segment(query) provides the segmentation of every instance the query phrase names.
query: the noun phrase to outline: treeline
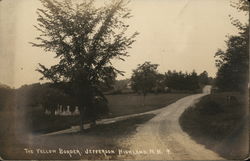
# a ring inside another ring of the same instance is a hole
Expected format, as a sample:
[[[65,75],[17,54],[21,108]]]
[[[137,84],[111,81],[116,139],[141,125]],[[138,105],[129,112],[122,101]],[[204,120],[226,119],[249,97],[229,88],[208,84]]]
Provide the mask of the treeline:
[[[137,68],[133,70],[133,74],[131,78],[131,87],[133,91],[139,93],[143,93],[145,96],[147,93],[154,92],[158,93],[161,92],[168,92],[177,91],[184,92],[189,91],[194,92],[198,92],[198,90],[202,89],[204,85],[211,84],[212,84],[213,80],[213,78],[209,77],[207,71],[201,72],[203,73],[198,74],[194,71],[190,73],[179,71],[180,72],[174,71],[176,70],[165,72],[167,73],[162,74],[157,71],[157,69],[159,65],[157,64],[153,64],[150,62],[146,62],[142,64],[139,64]]]
[[[28,85],[24,85],[17,89],[12,89],[6,85],[2,86],[0,84],[0,106],[2,110],[4,108],[2,107],[7,107],[11,101],[12,106],[14,106],[18,108],[29,107],[33,107],[46,104],[50,104],[53,107],[55,107],[55,104],[59,103],[64,104],[69,104],[69,100],[70,96],[64,91],[64,89],[57,87],[52,83],[46,83],[42,84],[38,83]]]
[[[17,105],[22,107],[29,106],[37,106],[40,104],[45,104],[49,101],[52,103],[50,104],[54,104],[57,102],[65,100],[65,98],[63,97],[67,96],[63,90],[58,88],[55,88],[53,84],[51,83],[46,83],[42,84],[38,83],[33,83],[35,84],[25,85],[21,86],[20,88],[16,89],[16,99]]]
[[[163,74],[154,71],[149,75],[144,75],[144,78],[135,79],[133,75],[131,79],[113,81],[113,82],[108,89],[105,85],[102,90],[105,91],[113,91],[117,90],[115,94],[119,94],[127,90],[131,93],[132,92],[140,92],[143,86],[147,87],[146,92],[171,92],[171,90],[190,91],[196,90],[202,88],[204,85],[212,83],[213,79],[209,77],[207,72],[205,71],[198,75],[195,71],[188,73],[178,72],[174,70],[173,71],[169,71]],[[73,100],[69,100],[70,96],[69,87],[67,87],[67,84],[62,84],[46,83],[42,84],[38,83],[28,85],[24,85],[17,89],[12,89],[7,86],[0,86],[0,107],[6,106],[7,102],[11,98],[15,96],[15,103],[19,106],[37,106],[49,102],[49,104],[61,103],[62,104],[70,104]]]
[[[186,90],[184,91],[191,90],[189,91],[196,90],[201,88],[207,84],[211,84],[213,79],[209,77],[207,72],[205,71],[200,74],[198,74],[194,71],[190,73],[186,73],[174,71],[169,71],[163,74],[156,72],[154,74],[147,76],[148,78],[134,80],[134,78],[123,80],[115,80],[108,90],[110,91],[118,90],[120,91],[115,93],[119,94],[127,90],[131,92],[139,92],[143,89],[140,88],[141,85],[147,85],[147,92],[171,92],[171,90]],[[52,83],[46,83],[42,84],[38,83],[28,85],[24,85],[17,89],[12,89],[6,86],[0,86],[0,107],[4,107],[10,99],[14,100],[17,105],[21,107],[28,106],[37,106],[40,104],[53,104],[58,103],[65,104],[69,104],[73,101],[67,99],[71,97],[68,91],[67,85],[56,85]],[[106,86],[102,90],[107,91]],[[12,98],[15,97],[15,100]]]
[[[46,132],[68,128],[73,125],[77,125],[79,121],[79,117],[71,116],[65,116],[67,117],[53,115],[57,107],[57,104],[66,105],[70,105],[70,110],[73,111],[75,106],[72,106],[72,97],[65,93],[65,92],[61,87],[57,87],[52,83],[43,83],[45,84],[36,83],[28,85],[24,85],[17,89],[13,89],[7,86],[0,83],[0,111],[2,115],[7,115],[4,117],[19,117],[24,119],[18,120],[22,127],[31,132]],[[46,109],[50,111],[52,115],[49,116],[44,113]],[[13,119],[12,120],[11,124],[15,123]]]
[[[191,72],[192,73],[187,73],[172,71],[167,71],[169,72],[165,73],[165,83],[168,88],[178,90],[196,90],[201,88],[205,85],[213,83],[212,82],[212,78],[210,77],[208,77],[208,73],[205,71],[198,75],[195,71]]]

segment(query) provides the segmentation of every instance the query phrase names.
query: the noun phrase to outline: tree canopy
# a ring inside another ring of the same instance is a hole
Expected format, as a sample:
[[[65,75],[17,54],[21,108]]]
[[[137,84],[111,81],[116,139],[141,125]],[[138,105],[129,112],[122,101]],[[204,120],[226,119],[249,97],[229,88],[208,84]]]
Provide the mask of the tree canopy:
[[[142,64],[139,64],[137,68],[134,71],[133,69],[133,74],[131,78],[131,86],[134,91],[143,93],[144,97],[148,92],[151,92],[156,85],[157,81],[157,79],[156,79],[158,74],[157,70],[158,64],[151,64],[151,62],[146,62]]]
[[[132,44],[137,33],[135,33],[129,37],[125,36],[125,33],[129,26],[124,24],[122,20],[131,17],[128,9],[124,8],[126,4],[124,0],[113,1],[113,3],[99,8],[94,8],[94,1],[90,0],[74,5],[72,1],[65,0],[62,2],[47,0],[40,0],[45,8],[46,9],[38,9],[38,25],[36,26],[37,30],[41,32],[40,36],[36,38],[40,43],[32,43],[33,46],[44,48],[45,51],[49,51],[56,54],[55,58],[60,59],[59,63],[47,69],[44,65],[39,64],[40,68],[37,70],[43,74],[43,78],[49,79],[55,82],[60,81],[73,81],[77,79],[81,76],[85,76],[85,78],[95,82],[101,79],[101,80],[105,81],[106,77],[110,77],[110,73],[122,73],[112,66],[110,60],[116,58],[123,60],[125,59],[122,58],[128,56],[127,48],[131,47]]]
[[[63,82],[69,82],[75,94],[75,97],[79,97],[80,111],[86,107],[89,115],[94,115],[93,106],[92,106],[95,95],[100,95],[104,97],[99,89],[100,85],[113,79],[118,74],[123,74],[123,72],[117,69],[112,65],[111,60],[115,59],[124,60],[125,57],[129,56],[127,49],[135,42],[135,38],[138,33],[136,32],[129,36],[126,33],[129,26],[125,24],[126,19],[131,17],[130,11],[126,6],[128,2],[124,0],[114,0],[100,7],[96,7],[94,0],[85,0],[80,3],[77,3],[71,0],[65,0],[61,1],[53,0],[40,0],[43,6],[43,8],[37,10],[38,17],[37,19],[38,23],[35,27],[41,34],[36,38],[37,42],[31,42],[33,46],[43,48],[46,53],[55,53],[55,58],[59,60],[59,63],[49,67],[39,64],[37,71],[43,75],[42,79],[47,79],[53,81],[54,83]]]
[[[216,84],[221,90],[226,91],[234,90],[241,91],[247,89],[247,85],[248,81],[249,73],[248,74],[249,68],[249,29],[248,24],[243,24],[238,20],[231,17],[231,21],[234,26],[238,28],[239,32],[238,35],[234,35],[228,36],[228,40],[226,40],[226,44],[227,48],[224,50],[218,49],[218,50],[215,54],[216,61],[216,65],[218,68],[217,76],[216,80]],[[235,3],[233,3],[233,6],[237,8],[238,10],[246,12],[248,11],[248,2],[244,0],[240,0],[239,2]]]

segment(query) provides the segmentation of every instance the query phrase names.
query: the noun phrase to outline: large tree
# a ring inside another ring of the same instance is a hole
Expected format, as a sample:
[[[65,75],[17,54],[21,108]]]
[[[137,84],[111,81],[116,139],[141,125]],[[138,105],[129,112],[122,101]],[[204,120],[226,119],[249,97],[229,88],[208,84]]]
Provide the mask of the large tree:
[[[152,92],[154,87],[156,86],[158,73],[157,70],[158,64],[151,64],[151,62],[146,62],[142,64],[139,64],[138,66],[133,72],[131,79],[131,86],[133,90],[137,92],[141,92],[143,95],[145,101],[145,97],[148,92]],[[144,100],[143,103],[144,105]]]
[[[218,69],[216,80],[216,85],[223,91],[231,91],[229,90],[243,91],[247,89],[247,86],[249,74],[249,28],[248,24],[244,24],[237,19],[236,19],[231,16],[230,15],[232,24],[237,27],[239,31],[238,35],[236,35],[228,36],[228,40],[226,42],[226,46],[227,46],[226,50],[223,50],[219,49],[216,53],[215,55],[216,59],[216,65]],[[248,3],[246,0],[239,0],[238,2],[234,3],[232,3],[232,6],[236,7],[238,10],[247,13],[249,8]]]
[[[100,85],[114,77],[118,74],[123,74],[123,72],[118,70],[112,65],[111,60],[115,58],[117,59],[124,60],[128,55],[127,49],[130,48],[135,40],[137,33],[133,33],[130,37],[126,33],[129,26],[125,24],[125,20],[131,17],[130,11],[126,6],[128,1],[122,0],[114,0],[109,3],[97,8],[94,0],[83,0],[80,4],[75,1],[67,0],[60,1],[54,0],[39,0],[43,3],[43,8],[37,10],[38,18],[37,17],[38,25],[34,27],[42,33],[36,38],[38,42],[32,42],[33,46],[43,48],[46,52],[55,54],[55,58],[59,60],[58,64],[49,67],[39,64],[38,71],[43,75],[42,79],[44,78],[53,81],[54,83],[63,82],[68,82],[72,88],[73,94],[77,101],[77,103],[80,108],[80,113],[81,121],[80,125],[82,130],[83,119],[85,115],[95,123],[97,109],[93,105],[96,95],[104,97],[100,89]]]

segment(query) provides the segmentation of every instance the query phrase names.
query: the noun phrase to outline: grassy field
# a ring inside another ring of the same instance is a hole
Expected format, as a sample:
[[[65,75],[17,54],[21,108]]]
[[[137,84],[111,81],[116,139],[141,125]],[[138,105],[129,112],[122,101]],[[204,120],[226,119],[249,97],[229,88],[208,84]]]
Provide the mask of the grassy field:
[[[19,126],[22,124],[30,124],[30,130],[36,133],[45,133],[68,128],[72,125],[76,125],[79,121],[79,117],[64,117],[60,116],[52,117],[42,114],[41,109],[34,109],[23,111],[22,107],[20,107],[19,111],[5,111],[0,113],[0,121],[5,123],[1,127],[4,132],[0,136],[0,142],[1,144],[0,149],[3,153],[3,157],[14,159],[13,157],[18,156],[19,159],[32,159],[32,155],[26,155],[22,152],[24,148],[29,147],[28,136],[24,129],[26,128]],[[99,149],[116,149],[120,148],[118,142],[121,139],[131,135],[135,132],[137,127],[155,116],[152,114],[148,114],[141,116],[137,116],[124,120],[105,125],[98,125],[95,127],[87,130],[83,133],[77,133],[46,137],[42,137],[32,143],[32,148],[58,148],[58,145],[63,148],[73,148],[77,147]],[[135,94],[128,94],[124,95],[111,95],[107,96],[109,101],[110,110],[112,113],[110,117],[118,116],[135,113],[144,112],[163,107],[174,102],[179,99],[188,95],[189,94],[157,94],[159,95],[152,94],[148,95],[145,100],[145,106],[143,106],[143,97]],[[64,156],[38,155],[36,159],[46,159],[47,156],[51,159],[63,159]],[[71,159],[105,159],[104,156],[90,155],[83,158],[68,158]],[[26,122],[20,122],[19,117],[26,118]],[[113,159],[116,159],[115,156],[109,156]],[[21,137],[22,142],[19,142]],[[11,115],[16,114],[15,117]]]
[[[173,103],[179,99],[184,97],[188,95],[189,94],[172,94],[166,93],[168,94],[150,94],[145,97],[145,102],[143,107],[143,97],[142,95],[132,94],[111,95],[107,95],[107,97],[109,104],[109,108],[111,113],[110,117],[114,117],[124,115],[138,113],[144,112],[164,107],[172,103]]]
[[[143,96],[135,94],[122,94],[120,95],[107,95],[107,98],[109,103],[108,105],[110,110],[110,114],[111,115],[105,116],[110,118],[125,115],[139,113],[148,111],[164,107],[172,103],[173,103],[179,99],[184,97],[188,95],[189,94],[150,94],[146,96],[145,101],[143,106]],[[71,116],[55,116],[53,117],[44,115],[41,111],[43,110],[41,109],[39,110],[33,110],[29,112],[27,112],[27,122],[30,126],[30,130],[34,132],[50,132],[68,128],[73,125],[77,125],[79,122],[79,117]]]
[[[239,150],[235,147],[230,151],[229,145],[222,150],[217,144],[223,144],[226,140],[231,139],[230,142],[234,144],[233,142],[238,142],[239,144],[241,138],[237,138],[240,134],[243,129],[244,125],[247,115],[248,105],[246,96],[239,93],[233,92],[235,93],[218,93],[209,95],[202,98],[201,101],[194,106],[186,109],[180,118],[179,121],[182,128],[185,131],[195,140],[199,143],[203,144],[207,147],[219,153],[220,155],[229,159],[234,159],[238,157],[237,150]],[[232,96],[236,99],[229,101],[227,100],[227,96]]]

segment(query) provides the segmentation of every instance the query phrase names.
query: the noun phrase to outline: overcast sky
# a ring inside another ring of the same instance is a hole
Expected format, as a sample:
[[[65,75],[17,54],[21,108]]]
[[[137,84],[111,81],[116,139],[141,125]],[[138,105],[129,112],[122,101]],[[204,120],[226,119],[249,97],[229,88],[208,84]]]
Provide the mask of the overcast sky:
[[[230,23],[229,14],[246,22],[248,17],[238,13],[235,8],[230,7],[230,0],[132,0],[128,7],[132,9],[133,17],[127,22],[130,26],[130,32],[137,31],[140,33],[129,52],[131,56],[127,58],[125,62],[121,61],[114,63],[117,68],[126,72],[125,77],[119,76],[118,79],[130,78],[133,69],[144,62],[149,60],[153,63],[160,64],[158,70],[163,73],[169,70],[180,70],[190,72],[195,69],[199,74],[206,69],[210,76],[215,76],[217,70],[214,63],[214,54],[218,48],[225,48],[226,35],[237,34],[236,28]],[[37,16],[35,12],[41,5],[38,0],[3,0],[0,4],[0,82],[15,87],[19,87],[24,84],[28,84],[38,82],[41,75],[35,71],[39,63],[49,66],[57,62],[53,57],[53,54],[45,54],[43,50],[38,48],[32,47],[28,42],[34,41],[35,36],[39,34],[33,27],[36,23]]]

